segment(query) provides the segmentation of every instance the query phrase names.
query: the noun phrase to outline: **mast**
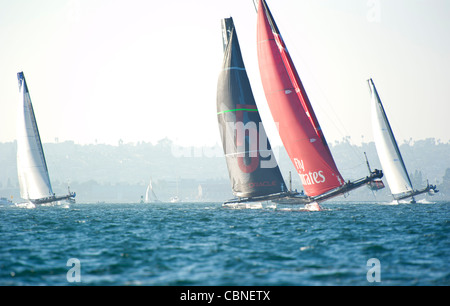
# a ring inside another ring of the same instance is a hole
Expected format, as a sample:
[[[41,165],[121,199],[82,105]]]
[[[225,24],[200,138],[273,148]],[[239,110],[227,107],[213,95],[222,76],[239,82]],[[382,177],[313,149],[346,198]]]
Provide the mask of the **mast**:
[[[370,164],[369,163],[366,152],[364,152],[365,157],[367,166],[369,171],[370,173],[371,171]]]
[[[291,171],[289,171],[289,191],[292,192],[292,180]]]
[[[279,126],[280,137],[292,162],[296,168],[302,182],[306,195],[317,200],[324,200],[334,196],[342,194],[382,176],[382,172],[376,170],[368,177],[353,183],[346,183],[339,172],[306,92],[273,17],[265,1],[259,0],[257,27],[258,58],[261,78],[266,98],[274,120]]]
[[[232,17],[222,20],[224,55],[222,69],[219,75],[217,90],[217,114],[219,127],[233,194],[238,197],[238,201],[265,200],[272,196],[287,192],[286,187],[260,117],[243,61],[236,31]]]

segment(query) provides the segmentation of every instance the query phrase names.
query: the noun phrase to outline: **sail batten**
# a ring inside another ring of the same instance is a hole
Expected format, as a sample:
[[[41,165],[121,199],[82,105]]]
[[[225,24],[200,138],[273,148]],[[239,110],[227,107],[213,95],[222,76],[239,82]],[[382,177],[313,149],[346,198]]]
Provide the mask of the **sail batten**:
[[[313,197],[321,195],[344,185],[344,180],[338,170],[321,128],[299,76],[271,13],[265,1],[260,0],[258,10],[257,33],[257,44],[259,65],[262,82],[267,101],[273,117],[274,121],[278,123],[280,137],[292,162],[295,166],[303,185],[306,194]]]
[[[248,199],[256,198],[263,199],[286,191],[286,187],[262,123],[245,68],[233,19],[229,17],[222,20],[224,53],[224,58],[221,71],[219,75],[217,90],[217,114],[224,152],[230,177],[230,181],[233,193],[236,197]]]

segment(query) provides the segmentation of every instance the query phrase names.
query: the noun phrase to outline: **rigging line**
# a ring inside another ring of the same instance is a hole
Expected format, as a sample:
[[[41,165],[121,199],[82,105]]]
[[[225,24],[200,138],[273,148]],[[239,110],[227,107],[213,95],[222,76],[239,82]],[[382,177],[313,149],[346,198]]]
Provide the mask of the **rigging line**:
[[[335,110],[330,103],[328,99],[312,71],[308,66],[306,61],[301,57],[301,52],[295,52],[298,50],[296,40],[290,40],[292,44],[295,54],[300,57],[300,59],[303,64],[304,68],[309,72],[312,77],[313,82],[317,87],[320,94],[323,98],[326,104],[326,108],[321,105],[316,103],[315,107],[317,107],[321,109],[323,113],[329,120],[343,138],[348,141],[350,139],[345,135],[350,135],[346,129],[342,122],[337,115]],[[356,147],[349,142],[351,150],[359,162],[349,169],[357,168],[365,165],[365,160],[361,151],[358,147]],[[283,20],[279,20],[281,27],[277,25],[278,28],[282,28]],[[330,109],[333,113],[330,115],[326,109]],[[282,36],[290,36],[288,31]],[[286,47],[288,51],[291,55],[293,53],[289,52],[290,48]],[[341,170],[347,170],[347,168]],[[335,117],[330,116],[332,115]]]
[[[253,3],[255,8],[256,14],[257,12],[257,5],[255,4],[255,0],[252,0]]]

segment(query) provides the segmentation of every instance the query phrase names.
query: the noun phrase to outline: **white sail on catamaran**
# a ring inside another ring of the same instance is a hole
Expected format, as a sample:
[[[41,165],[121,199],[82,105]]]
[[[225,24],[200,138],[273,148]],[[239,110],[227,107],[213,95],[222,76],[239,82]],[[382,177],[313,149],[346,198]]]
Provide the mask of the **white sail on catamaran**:
[[[56,196],[53,191],[50,181],[48,170],[36,120],[27,84],[23,72],[18,72],[19,89],[23,102],[19,105],[17,128],[17,167],[21,198],[25,199],[28,203],[32,205],[56,202],[62,200],[74,201],[76,194],[69,190],[68,195],[60,196]]]
[[[377,151],[383,171],[392,194],[394,200],[398,201],[411,198],[411,203],[415,203],[415,196],[421,194],[426,193],[433,194],[438,192],[435,185],[428,184],[425,188],[418,190],[414,189],[398,146],[380,98],[374,84],[373,79],[368,80],[371,95],[372,121],[373,133]]]

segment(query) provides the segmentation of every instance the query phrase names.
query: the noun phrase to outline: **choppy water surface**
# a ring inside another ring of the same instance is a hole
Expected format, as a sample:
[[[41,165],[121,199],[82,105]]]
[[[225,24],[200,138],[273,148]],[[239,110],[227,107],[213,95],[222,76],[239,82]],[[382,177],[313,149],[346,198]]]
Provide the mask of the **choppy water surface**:
[[[323,204],[325,211],[314,212],[269,209],[225,209],[218,203],[98,204],[85,204],[29,209],[10,207],[0,207],[0,285],[246,285],[450,285],[450,232],[449,217],[450,203],[440,202],[433,204],[409,204],[393,205],[346,203]],[[371,276],[378,276],[381,282],[368,282],[368,271]],[[379,265],[366,265],[370,258],[378,259]],[[76,274],[80,277],[81,283],[69,282]]]

